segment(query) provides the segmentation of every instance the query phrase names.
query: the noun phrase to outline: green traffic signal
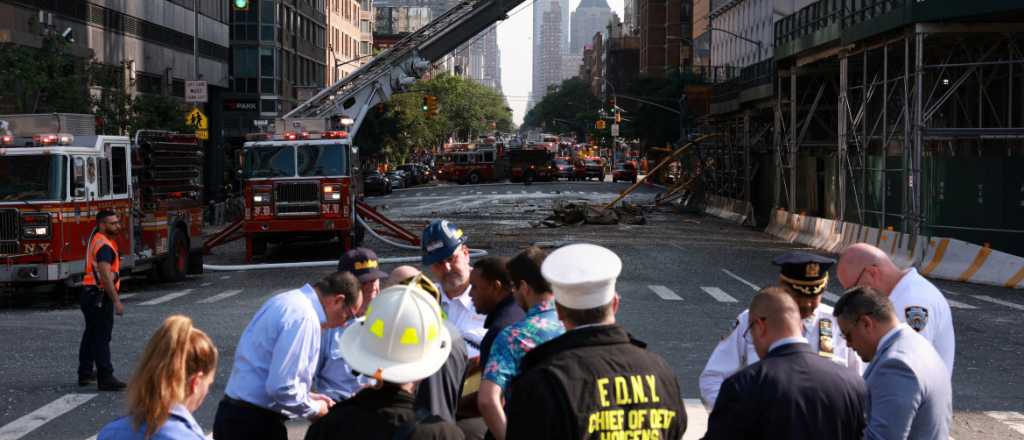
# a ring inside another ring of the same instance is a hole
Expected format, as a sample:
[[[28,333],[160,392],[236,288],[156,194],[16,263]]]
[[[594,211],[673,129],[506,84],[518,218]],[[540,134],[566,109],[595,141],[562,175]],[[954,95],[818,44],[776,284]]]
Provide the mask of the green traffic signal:
[[[248,0],[232,0],[232,4],[235,10],[248,10],[250,5],[250,1]]]

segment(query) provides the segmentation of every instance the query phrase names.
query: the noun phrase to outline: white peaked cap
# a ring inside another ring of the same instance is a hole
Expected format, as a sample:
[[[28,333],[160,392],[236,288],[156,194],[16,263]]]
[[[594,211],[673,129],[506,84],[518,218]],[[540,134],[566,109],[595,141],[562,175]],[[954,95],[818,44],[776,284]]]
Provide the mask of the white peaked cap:
[[[595,308],[610,303],[614,298],[616,280],[622,269],[622,263],[619,257],[609,249],[591,244],[573,244],[557,249],[546,257],[541,268],[542,275],[550,284],[557,303],[571,309],[583,310]]]

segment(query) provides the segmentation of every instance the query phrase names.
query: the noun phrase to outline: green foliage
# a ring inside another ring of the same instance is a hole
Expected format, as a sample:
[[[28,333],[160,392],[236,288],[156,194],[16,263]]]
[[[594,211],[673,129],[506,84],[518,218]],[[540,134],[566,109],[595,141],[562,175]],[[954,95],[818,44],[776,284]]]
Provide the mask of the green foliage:
[[[679,139],[679,115],[659,107],[639,102],[624,99],[620,99],[618,105],[626,109],[629,122],[622,125],[621,132],[623,137],[639,139],[642,145],[659,147],[675,142]],[[663,105],[670,108],[679,108],[679,99],[683,93],[685,85],[689,78],[678,72],[669,72],[663,77],[641,76],[627,85],[625,94],[637,97]]]
[[[96,129],[102,134],[119,134],[130,135],[141,129],[150,129],[188,132],[194,130],[186,125],[185,120],[186,108],[181,101],[173,97],[153,95],[138,95],[133,98],[119,90],[107,89],[101,93],[99,98],[95,100],[95,114],[104,123]]]
[[[581,139],[587,133],[591,132],[598,117],[598,112],[601,108],[602,101],[592,94],[588,83],[577,77],[565,80],[559,86],[550,86],[547,93],[526,115],[524,119],[524,126],[542,128],[549,131],[573,130]]]
[[[88,88],[91,64],[86,60],[76,58],[65,52],[69,43],[55,35],[43,36],[41,48],[34,48],[12,44],[0,44],[0,93],[0,108],[6,113],[48,113],[55,112],[78,113],[90,113],[90,100]]]

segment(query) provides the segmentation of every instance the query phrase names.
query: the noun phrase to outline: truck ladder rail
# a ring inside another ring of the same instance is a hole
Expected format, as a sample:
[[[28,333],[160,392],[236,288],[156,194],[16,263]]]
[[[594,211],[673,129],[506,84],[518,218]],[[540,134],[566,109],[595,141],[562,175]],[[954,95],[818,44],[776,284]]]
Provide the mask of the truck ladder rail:
[[[241,238],[245,235],[237,233],[243,225],[244,221],[244,218],[236,221],[204,242],[202,250],[204,254],[208,255],[213,248]]]
[[[357,213],[366,221],[373,221],[382,225],[386,230],[385,234],[404,241],[414,246],[420,246],[420,241],[419,237],[386,217],[371,206],[362,201],[357,201],[355,205]]]

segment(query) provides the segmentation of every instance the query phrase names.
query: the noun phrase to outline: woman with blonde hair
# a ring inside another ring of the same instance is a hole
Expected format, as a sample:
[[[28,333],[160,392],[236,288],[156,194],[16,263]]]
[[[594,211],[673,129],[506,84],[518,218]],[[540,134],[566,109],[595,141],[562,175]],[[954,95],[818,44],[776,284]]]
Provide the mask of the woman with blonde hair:
[[[98,440],[153,440],[204,439],[204,433],[191,414],[200,407],[208,392],[217,366],[218,352],[211,339],[202,331],[194,327],[191,319],[181,315],[174,315],[167,318],[149,341],[128,388],[129,415],[114,421],[103,428],[98,436]]]

